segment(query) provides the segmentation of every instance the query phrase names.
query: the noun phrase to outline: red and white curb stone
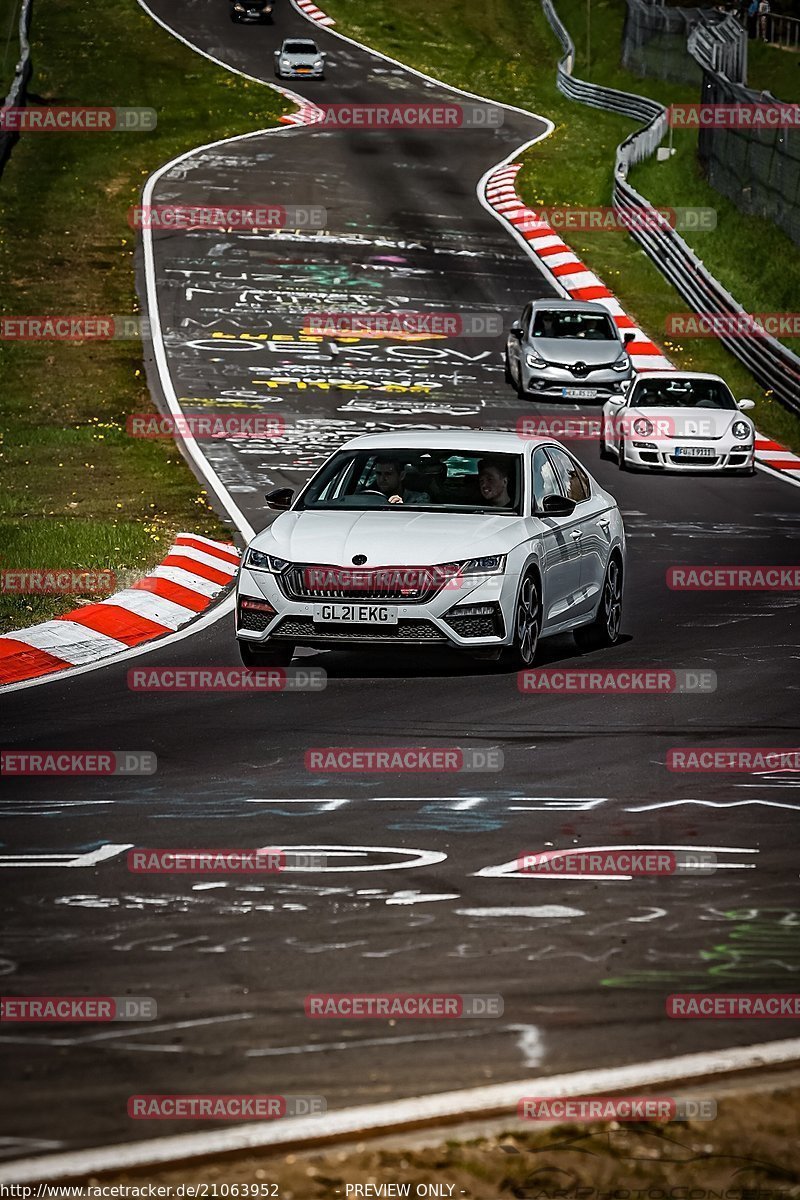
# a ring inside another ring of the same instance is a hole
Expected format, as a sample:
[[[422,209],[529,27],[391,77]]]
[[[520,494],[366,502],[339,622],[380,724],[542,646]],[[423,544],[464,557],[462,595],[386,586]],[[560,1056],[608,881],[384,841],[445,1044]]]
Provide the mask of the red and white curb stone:
[[[490,207],[526,240],[542,265],[573,300],[597,302],[605,307],[621,330],[634,330],[637,336],[627,347],[635,370],[640,373],[655,370],[669,370],[674,365],[626,313],[612,292],[594,273],[590,271],[548,223],[539,219],[535,211],[527,206],[516,191],[515,180],[522,163],[510,163],[500,167],[488,177],[485,186],[485,198]],[[800,457],[756,431],[756,459],[772,470],[796,474],[800,479]]]
[[[331,27],[335,25],[335,20],[326,14],[315,4],[310,0],[295,0],[296,6],[306,15],[319,24],[327,27]]]
[[[300,105],[297,111],[293,113],[282,115],[279,119],[281,123],[296,126],[305,126],[317,124],[324,120],[325,114],[319,107],[308,101],[304,100]]]
[[[778,443],[756,432],[756,457],[759,462],[775,471],[792,473],[800,480],[800,457]]]
[[[626,347],[637,372],[669,369],[672,364],[626,313],[609,288],[585,265],[547,222],[539,219],[535,211],[527,207],[516,191],[515,178],[523,164],[513,163],[499,168],[488,177],[485,187],[485,197],[490,206],[527,241],[542,265],[573,300],[598,302],[605,307],[621,330],[633,330],[638,336]]]
[[[231,543],[223,543],[195,534],[178,534],[166,558],[147,575],[131,586],[100,602],[85,605],[58,618],[0,636],[0,685],[15,683],[96,661],[177,630],[203,612],[235,578],[239,563],[239,553]]]

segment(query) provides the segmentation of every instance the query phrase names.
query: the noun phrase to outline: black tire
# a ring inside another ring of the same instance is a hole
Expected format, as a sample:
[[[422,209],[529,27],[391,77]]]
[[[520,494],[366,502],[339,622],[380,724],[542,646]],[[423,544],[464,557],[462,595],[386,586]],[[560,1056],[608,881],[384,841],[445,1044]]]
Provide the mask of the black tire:
[[[504,374],[505,382],[510,385],[514,385],[514,382],[510,367],[509,360],[508,351],[506,348],[504,356]]]
[[[609,461],[614,461],[614,456],[613,452],[609,451],[601,437],[599,445],[599,456],[602,460]]]
[[[623,584],[623,572],[621,563],[617,557],[613,556],[610,561],[607,570],[597,614],[591,623],[574,630],[574,637],[579,650],[588,651],[615,645],[618,641],[620,636]]]
[[[625,446],[624,439],[621,438],[619,443],[618,456],[618,467],[620,471],[625,472],[630,471],[630,468],[626,462],[625,458],[624,447]]]
[[[530,571],[523,579],[516,601],[514,616],[514,640],[512,646],[502,649],[500,660],[504,666],[516,669],[527,669],[534,665],[538,648],[542,619],[541,590],[537,577]]]
[[[509,369],[511,376],[511,383],[515,390],[517,395],[521,399],[526,400],[530,398],[529,394],[526,390],[523,384],[522,368],[520,363],[518,370],[518,376],[515,378],[514,374],[509,364]]]
[[[255,646],[239,639],[238,643],[241,660],[244,666],[253,669],[264,669],[272,667],[283,667],[290,665],[294,652],[294,645],[287,642],[270,642],[265,645]]]

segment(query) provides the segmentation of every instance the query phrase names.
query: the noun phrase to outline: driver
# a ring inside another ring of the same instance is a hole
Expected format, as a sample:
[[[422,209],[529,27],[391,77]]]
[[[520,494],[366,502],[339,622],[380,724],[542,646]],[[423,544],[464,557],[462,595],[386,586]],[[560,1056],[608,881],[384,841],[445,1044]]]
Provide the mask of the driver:
[[[494,507],[510,507],[512,502],[508,490],[510,474],[508,467],[499,459],[492,459],[488,458],[480,461],[478,482],[481,495],[487,506]]]
[[[383,457],[376,459],[374,466],[375,475],[372,487],[379,491],[393,504],[403,503],[420,504],[430,504],[430,497],[428,493],[407,489],[404,482],[406,474],[406,468],[403,462],[391,457]]]

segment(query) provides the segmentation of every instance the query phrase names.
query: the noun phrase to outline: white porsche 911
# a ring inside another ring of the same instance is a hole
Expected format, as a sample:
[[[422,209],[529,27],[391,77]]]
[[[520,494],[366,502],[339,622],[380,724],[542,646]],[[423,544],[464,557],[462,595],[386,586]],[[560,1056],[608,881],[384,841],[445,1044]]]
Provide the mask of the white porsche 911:
[[[727,384],[717,375],[683,372],[652,372],[638,376],[625,396],[612,398],[604,404],[601,457],[616,459],[621,470],[649,469],[663,471],[711,471],[752,475],[755,471],[754,455],[755,431],[752,421],[742,415],[742,411],[754,408],[754,401],[746,399],[736,401]]]
[[[286,510],[254,539],[244,554],[237,583],[236,634],[244,664],[251,667],[287,665],[297,644],[315,648],[366,646],[451,647],[525,668],[534,662],[540,637],[573,630],[582,650],[616,643],[620,632],[626,539],[617,503],[561,444],[548,439],[523,440],[513,433],[470,431],[408,431],[357,437],[335,452],[296,496],[286,487],[267,494],[269,507]]]

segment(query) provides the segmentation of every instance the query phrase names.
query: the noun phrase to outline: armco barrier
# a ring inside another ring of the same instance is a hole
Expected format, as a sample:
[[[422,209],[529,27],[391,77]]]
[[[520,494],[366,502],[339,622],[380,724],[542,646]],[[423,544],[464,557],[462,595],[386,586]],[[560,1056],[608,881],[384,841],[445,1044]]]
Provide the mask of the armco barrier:
[[[577,79],[572,76],[575,50],[571,37],[555,11],[552,0],[542,0],[542,8],[564,51],[557,69],[557,87],[568,98],[597,108],[622,114],[646,123],[617,146],[614,176],[613,203],[616,210],[625,214],[644,211],[655,214],[655,209],[628,181],[629,170],[635,164],[651,156],[662,141],[668,126],[668,110],[654,100]],[[697,312],[719,314],[744,314],[745,310],[715,278],[674,229],[660,226],[654,216],[653,221],[631,221],[631,234],[687,303]],[[748,368],[759,383],[789,409],[800,414],[800,358],[771,336],[744,338],[721,335],[719,340]]]
[[[19,19],[19,39],[20,55],[16,65],[12,85],[3,104],[3,109],[23,106],[26,102],[26,92],[31,73],[31,66],[29,38],[32,4],[32,0],[22,0]],[[0,135],[0,175],[18,136],[17,132],[1,130]]]

